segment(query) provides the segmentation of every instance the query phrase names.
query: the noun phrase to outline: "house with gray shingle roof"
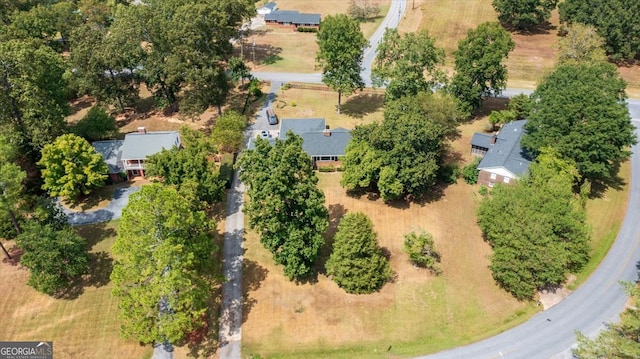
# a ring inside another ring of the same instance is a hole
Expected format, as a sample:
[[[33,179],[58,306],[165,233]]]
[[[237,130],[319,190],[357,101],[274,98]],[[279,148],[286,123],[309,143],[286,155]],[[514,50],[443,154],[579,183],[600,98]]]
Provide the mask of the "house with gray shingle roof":
[[[181,147],[180,137],[178,131],[161,131],[147,132],[144,127],[140,127],[137,132],[130,133],[126,134],[122,147],[121,159],[123,167],[127,174],[128,178],[140,176],[144,177],[145,167],[145,162],[149,156],[160,152],[164,149],[168,150],[174,147]]]
[[[111,180],[116,183],[123,180],[122,173],[124,173],[124,167],[121,160],[122,148],[124,141],[120,140],[107,140],[103,141],[96,141],[91,144],[99,154],[101,154],[108,167],[108,173]]]
[[[497,183],[510,183],[528,172],[528,167],[531,161],[523,151],[520,144],[521,137],[524,133],[524,127],[527,121],[525,119],[508,123],[502,126],[501,130],[495,135],[490,135],[478,133],[474,134],[471,141],[471,153],[477,156],[483,157],[477,167],[479,171],[478,180],[479,184],[486,185],[490,187]]]
[[[290,131],[299,136],[303,139],[302,149],[311,157],[314,168],[320,166],[333,164],[338,165],[341,158],[345,155],[347,146],[351,139],[351,135],[349,130],[342,128],[331,129],[327,126],[324,118],[290,119],[281,119],[277,140],[286,140],[286,134]],[[255,144],[254,139],[250,139],[248,148],[251,149],[255,148]],[[276,139],[271,138],[266,139],[273,145]]]
[[[282,26],[287,26],[292,27],[295,31],[298,27],[311,28],[319,28],[321,20],[320,14],[311,14],[299,13],[298,11],[284,10],[280,10],[276,11],[273,11],[265,15],[265,24],[274,24]]]

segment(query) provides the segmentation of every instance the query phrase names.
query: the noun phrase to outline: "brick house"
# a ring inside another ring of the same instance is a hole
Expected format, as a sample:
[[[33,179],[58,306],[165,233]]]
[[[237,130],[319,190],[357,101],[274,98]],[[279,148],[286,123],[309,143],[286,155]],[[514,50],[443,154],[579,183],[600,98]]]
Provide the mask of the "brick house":
[[[144,178],[145,174],[145,162],[149,156],[160,152],[164,149],[168,150],[174,147],[181,147],[180,137],[178,131],[161,131],[147,132],[144,127],[140,127],[137,132],[126,134],[122,147],[121,159],[124,171],[129,179],[140,176]]]
[[[319,30],[321,18],[320,14],[308,14],[300,13],[297,11],[293,11],[285,10],[287,11],[277,10],[266,14],[264,18],[267,25],[274,25],[282,27],[289,27],[296,31],[298,27],[309,28],[315,28]]]
[[[478,180],[479,184],[492,187],[497,183],[502,183],[509,184],[528,172],[528,167],[531,161],[522,150],[520,143],[521,138],[524,133],[524,127],[527,121],[525,120],[520,120],[505,124],[497,134],[491,135],[480,133],[475,133],[472,138],[471,143],[471,154],[482,158],[477,167],[479,171]]]
[[[309,118],[305,119],[282,119],[280,122],[280,127],[277,138],[281,140],[286,140],[286,133],[290,131],[299,136],[303,139],[302,149],[311,157],[314,168],[331,165],[339,166],[341,158],[345,155],[347,146],[351,139],[351,135],[349,130],[342,128],[331,129],[327,126],[324,118]],[[251,149],[255,148],[254,138],[250,138],[248,148]],[[266,139],[273,145],[276,138],[270,137]]]

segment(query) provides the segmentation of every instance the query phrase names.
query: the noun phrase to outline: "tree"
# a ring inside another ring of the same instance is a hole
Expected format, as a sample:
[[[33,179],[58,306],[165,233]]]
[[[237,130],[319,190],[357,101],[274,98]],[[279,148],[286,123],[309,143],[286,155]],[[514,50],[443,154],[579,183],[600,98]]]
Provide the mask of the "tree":
[[[435,40],[431,38],[426,30],[414,33],[407,33],[401,36],[396,29],[387,29],[378,50],[372,71],[373,81],[377,86],[386,86],[386,99],[390,100],[405,96],[414,96],[421,91],[430,91],[435,86],[444,81],[444,74],[436,67],[444,63],[444,50],[435,46]],[[430,79],[424,78],[426,72]]]
[[[505,124],[516,120],[516,115],[514,111],[508,110],[501,110],[499,111],[492,111],[489,116],[489,121],[492,127],[492,131],[496,129],[497,126]]]
[[[175,147],[169,150],[164,149],[160,152],[149,157],[146,163],[146,175],[152,177],[158,177],[163,184],[170,185],[174,185],[179,190],[186,184],[195,186],[194,190],[197,197],[201,200],[211,204],[221,199],[224,187],[224,184],[219,177],[219,173],[213,161],[209,161],[208,154],[196,146],[189,146],[182,149]]]
[[[531,155],[536,156],[542,148],[549,147],[557,149],[561,156],[574,161],[582,177],[587,181],[611,179],[618,163],[625,160],[631,155],[628,147],[637,142],[625,101],[625,83],[619,76],[614,66],[607,63],[565,63],[557,66],[553,72],[543,79],[532,96],[532,110],[525,128],[526,132],[522,139],[522,145]]]
[[[476,110],[482,106],[483,97],[500,94],[502,89],[506,87],[507,75],[507,68],[503,63],[504,59],[508,57],[508,53],[514,49],[515,45],[508,32],[503,29],[498,22],[486,22],[468,31],[467,37],[459,41],[458,48],[454,53],[455,61],[455,72],[451,85],[451,92],[460,100],[462,107],[465,111]]]
[[[595,27],[601,37],[605,39],[604,50],[615,60],[632,60],[640,54],[640,17],[635,15],[640,11],[640,3],[632,0],[591,1],[587,2],[579,0],[566,0],[559,4],[560,21],[572,24],[579,23]]]
[[[546,22],[550,17],[552,12],[556,7],[558,0],[493,0],[492,5],[498,14],[498,18],[502,24],[520,30],[533,28]]]
[[[75,200],[80,194],[87,195],[94,189],[103,186],[107,176],[108,168],[102,156],[84,139],[72,134],[67,134],[57,138],[54,143],[46,145],[42,151],[42,157],[38,164],[43,167],[42,176],[44,180],[43,189],[48,191],[51,197],[61,196],[69,200]]]
[[[366,294],[380,290],[385,283],[391,278],[392,272],[388,260],[383,255],[377,243],[377,235],[374,231],[370,219],[363,213],[357,212],[347,214],[341,218],[334,240],[332,252],[325,265],[327,273],[336,283],[348,293],[357,294]]]
[[[476,184],[478,180],[479,172],[478,168],[477,168],[482,158],[476,157],[472,162],[462,168],[462,176],[466,183],[469,184]]]
[[[88,271],[89,260],[86,240],[69,227],[60,230],[34,223],[29,226],[16,239],[17,245],[25,251],[20,260],[21,264],[29,269],[31,273],[28,284],[38,291],[55,296],[60,295],[84,274]]]
[[[440,265],[441,255],[435,248],[434,240],[431,234],[421,230],[420,233],[412,232],[404,236],[404,247],[405,251],[409,256],[410,261],[417,266],[425,268],[437,275],[441,274],[442,270]]]
[[[266,140],[257,139],[255,149],[243,152],[237,165],[241,169],[240,177],[248,186],[248,193],[251,199],[244,209],[249,217],[249,225],[259,233],[261,242],[273,255],[275,262],[284,266],[284,275],[291,280],[305,279],[313,274],[313,266],[316,261],[320,249],[324,243],[322,235],[328,227],[328,212],[324,204],[324,194],[317,187],[317,178],[313,170],[311,160],[302,148],[302,138],[289,132],[285,140],[276,139],[272,148]]]
[[[378,16],[380,13],[380,8],[377,3],[373,3],[369,0],[351,0],[347,12],[348,15],[355,20],[362,21],[367,21]]]
[[[627,292],[634,304],[626,307],[625,311],[621,314],[619,323],[607,323],[605,329],[601,331],[595,339],[591,339],[580,332],[576,332],[578,346],[571,351],[575,358],[586,359],[611,358],[635,358],[640,357],[640,348],[637,339],[640,335],[640,313],[637,306],[640,299],[640,291],[635,283],[623,283]]]
[[[85,116],[73,126],[71,128],[71,132],[85,139],[90,142],[114,138],[118,132],[118,128],[114,117],[109,115],[104,109],[98,106],[93,106]]]
[[[368,43],[361,31],[358,23],[343,14],[327,16],[322,22],[321,27],[317,34],[317,41],[319,48],[316,59],[316,63],[322,70],[322,82],[338,93],[338,102],[337,113],[341,114],[341,98],[342,94],[349,95],[358,89],[362,90],[364,83],[361,77],[363,53]]]
[[[557,45],[559,51],[558,58],[558,62],[562,63],[571,61],[582,62],[601,62],[607,60],[606,54],[603,48],[605,42],[603,38],[599,36],[596,29],[589,25],[584,25],[579,23],[575,23],[567,27],[567,34],[558,40]]]
[[[0,114],[0,125],[8,131],[11,141],[15,147],[33,163],[37,161],[42,147],[63,133],[65,129],[64,115],[69,111],[65,96],[66,82],[63,77],[65,67],[60,56],[48,47],[29,40],[11,40],[4,42],[0,42],[0,108],[4,109]]]
[[[235,111],[227,111],[217,118],[211,132],[211,137],[213,141],[217,146],[220,152],[235,153],[240,150],[244,141],[244,131],[247,125],[247,120],[243,115]]]
[[[516,120],[522,120],[528,118],[531,110],[532,104],[530,97],[528,95],[521,93],[510,98],[507,107],[508,110],[514,112]]]
[[[347,147],[344,162],[344,173],[340,184],[348,190],[377,186],[383,199],[390,200],[400,198],[404,195],[419,197],[436,183],[445,152],[445,142],[457,135],[456,124],[461,115],[457,110],[455,100],[449,95],[442,93],[423,92],[414,97],[405,97],[389,102],[385,107],[384,122],[357,127],[352,133],[352,139]]]
[[[252,75],[249,69],[246,64],[241,57],[236,57],[234,56],[229,59],[228,63],[229,69],[231,73],[231,77],[234,82],[240,80],[242,85],[244,85],[244,79],[250,79]]]
[[[254,2],[250,0],[208,1],[167,0],[150,0],[145,2],[145,6],[130,6],[120,7],[110,31],[128,36],[136,44],[145,43],[140,69],[137,73],[141,76],[159,103],[168,106],[174,111],[178,110],[179,93],[185,89],[183,100],[190,115],[211,105],[220,106],[226,97],[229,86],[223,69],[224,61],[232,51],[230,39],[235,36],[244,19],[256,11]]]
[[[211,286],[220,281],[219,269],[214,266],[213,252],[217,251],[213,237],[215,226],[203,211],[197,209],[173,187],[152,184],[131,195],[128,205],[124,209],[113,250],[116,260],[111,276],[114,286],[113,293],[119,300],[120,331],[123,338],[130,338],[145,344],[169,342],[177,346],[184,342],[187,335],[205,326],[203,318],[207,311],[212,294]]]
[[[562,159],[557,151],[550,149],[539,156],[536,163],[531,164],[529,177],[520,180],[512,185],[496,185],[487,197],[482,201],[478,210],[478,221],[485,237],[493,249],[490,268],[497,283],[519,300],[532,299],[536,290],[549,285],[558,285],[564,282],[568,273],[577,271],[588,262],[589,254],[589,232],[585,223],[586,215],[580,201],[573,193],[573,185],[579,175],[575,166],[571,160]]]
[[[13,163],[9,162],[0,163],[0,218],[7,219],[11,222],[11,227],[7,228],[7,233],[2,233],[3,237],[8,238],[12,238],[21,233],[21,229],[20,222],[21,218],[17,212],[19,202],[24,193],[24,181],[26,177],[26,173],[20,167]]]

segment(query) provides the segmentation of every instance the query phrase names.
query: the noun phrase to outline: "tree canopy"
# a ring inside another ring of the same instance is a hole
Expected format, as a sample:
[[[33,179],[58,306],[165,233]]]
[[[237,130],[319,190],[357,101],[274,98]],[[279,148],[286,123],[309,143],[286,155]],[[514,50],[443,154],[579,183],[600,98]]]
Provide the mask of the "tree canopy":
[[[469,111],[478,109],[482,106],[483,97],[500,94],[502,89],[506,87],[507,75],[507,69],[503,62],[516,45],[508,32],[497,22],[486,22],[473,29],[469,30],[466,37],[459,41],[458,48],[454,53],[455,63],[455,72],[450,87],[452,93],[459,99],[464,110]]]
[[[88,195],[93,189],[103,186],[107,176],[108,168],[102,156],[96,152],[95,148],[84,139],[72,134],[59,136],[53,143],[45,145],[42,151],[42,158],[38,163],[42,168],[42,176],[44,180],[43,188],[53,197],[60,196],[74,201],[80,194]]]
[[[317,188],[317,178],[313,170],[310,157],[302,150],[302,138],[290,132],[284,140],[276,139],[273,148],[265,139],[256,139],[255,149],[245,151],[239,159],[240,177],[248,186],[250,200],[244,209],[249,218],[249,225],[259,233],[261,242],[273,255],[275,262],[284,266],[284,275],[291,280],[305,279],[313,274],[313,266],[317,259],[319,251],[324,243],[323,235],[328,225],[328,212],[324,204],[324,193]]]
[[[441,264],[440,266],[441,255],[435,248],[434,240],[432,234],[423,231],[407,233],[404,237],[404,248],[408,255],[410,260],[414,265],[425,268],[438,275],[442,273]]]
[[[89,258],[86,240],[80,236],[71,228],[56,229],[51,226],[41,225],[36,222],[29,225],[24,232],[16,238],[16,244],[25,251],[19,262],[30,270],[30,276],[28,284],[37,290],[50,295],[60,295],[84,274],[88,271]]]
[[[325,265],[327,273],[336,283],[348,293],[359,294],[366,294],[380,290],[385,283],[391,278],[392,272],[388,260],[382,254],[377,242],[377,235],[374,231],[371,221],[365,214],[359,212],[355,213],[347,213],[340,221],[334,240],[332,252]]]
[[[580,23],[594,26],[601,37],[605,39],[605,50],[614,60],[632,60],[640,54],[640,19],[637,15],[640,11],[640,2],[633,0],[615,0],[599,1],[565,0],[559,4],[560,21],[570,23]]]
[[[498,18],[502,24],[521,30],[531,28],[542,24],[549,19],[559,0],[493,0],[492,5],[498,14]]]
[[[535,157],[544,147],[554,147],[561,156],[574,161],[582,177],[587,180],[605,180],[613,177],[618,163],[627,159],[630,155],[629,146],[637,141],[625,101],[625,83],[619,76],[613,64],[601,63],[566,63],[558,65],[553,72],[543,79],[532,95],[532,110],[525,128],[526,132],[522,139],[522,146]]]
[[[317,65],[322,69],[322,82],[338,93],[338,114],[341,110],[341,98],[342,94],[349,95],[365,86],[361,76],[363,56],[363,52],[368,43],[361,31],[358,22],[351,19],[345,14],[338,14],[325,17],[317,34],[317,41],[319,48],[316,58]]]
[[[240,150],[244,141],[244,131],[247,125],[247,121],[244,115],[241,114],[236,111],[227,111],[217,118],[211,132],[212,141],[217,145],[219,151],[222,152],[234,153]]]
[[[103,108],[94,105],[83,118],[71,127],[71,132],[85,139],[90,142],[115,138],[118,132],[118,129],[115,118],[107,113]]]
[[[518,299],[523,300],[533,299],[536,290],[549,285],[558,285],[564,282],[567,274],[578,270],[587,263],[589,256],[589,232],[585,223],[586,216],[579,199],[573,194],[573,185],[579,175],[572,161],[561,159],[557,151],[550,149],[540,155],[535,163],[531,164],[529,176],[511,185],[496,185],[487,197],[482,201],[478,210],[478,221],[485,237],[493,248],[490,267],[498,284]]]
[[[214,265],[213,254],[216,250],[213,237],[215,226],[202,210],[197,210],[174,187],[152,184],[131,195],[128,204],[123,211],[116,241],[112,249],[116,259],[111,276],[114,286],[113,295],[119,298],[119,317],[121,321],[121,335],[146,344],[167,342],[177,345],[184,343],[185,337],[205,325],[203,318],[208,309],[214,283],[220,279],[219,269]]]
[[[352,139],[347,148],[343,164],[345,170],[340,184],[348,190],[377,186],[383,199],[390,200],[407,195],[419,197],[435,184],[446,148],[446,141],[456,135],[457,122],[461,116],[456,107],[455,99],[444,93],[423,92],[414,97],[404,97],[388,103],[385,108],[385,116],[383,122],[357,127],[352,133]]]
[[[435,40],[431,38],[425,29],[418,32],[412,32],[401,35],[397,29],[387,28],[381,42],[378,47],[372,74],[374,85],[386,85],[386,99],[390,100],[406,96],[414,96],[423,91],[431,91],[434,86],[443,82],[444,74],[436,67],[444,63],[444,50],[435,46]],[[425,72],[430,78],[425,78]]]
[[[558,62],[562,63],[571,61],[580,62],[597,62],[606,61],[607,59],[604,49],[604,39],[598,35],[597,31],[593,26],[576,23],[568,26],[566,34],[558,40],[557,46],[559,51],[558,58]]]

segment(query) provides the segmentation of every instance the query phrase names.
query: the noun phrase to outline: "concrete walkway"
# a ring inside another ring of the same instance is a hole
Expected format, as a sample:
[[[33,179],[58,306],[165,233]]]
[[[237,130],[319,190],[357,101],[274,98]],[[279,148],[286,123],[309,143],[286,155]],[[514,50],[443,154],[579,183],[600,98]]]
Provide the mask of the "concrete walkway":
[[[74,226],[111,221],[111,220],[120,218],[122,213],[123,208],[127,205],[130,194],[138,191],[141,188],[137,186],[135,187],[124,187],[115,189],[112,199],[107,207],[95,210],[83,211],[74,211],[66,208],[58,203],[63,212],[67,215],[69,223]]]

